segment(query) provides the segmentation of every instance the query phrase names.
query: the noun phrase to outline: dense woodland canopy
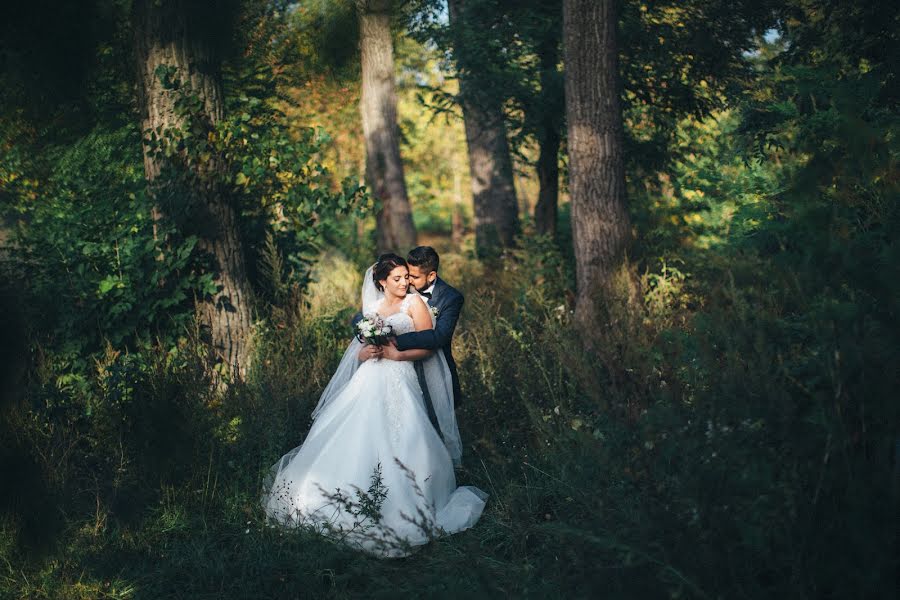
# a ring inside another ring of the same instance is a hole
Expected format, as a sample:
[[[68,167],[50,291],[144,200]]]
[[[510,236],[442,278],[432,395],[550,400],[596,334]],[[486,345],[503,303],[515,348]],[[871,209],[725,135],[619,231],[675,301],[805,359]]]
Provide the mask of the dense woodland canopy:
[[[900,495],[900,249],[898,245],[900,4],[895,2],[664,0],[345,0],[273,1],[34,0],[6,5],[0,25],[0,435],[0,591],[4,597],[83,598],[382,596],[881,598],[896,594]],[[257,501],[263,469],[305,437],[309,415],[349,340],[362,272],[383,249],[404,253],[418,242],[441,252],[441,275],[468,296],[454,342],[464,400],[457,410],[466,449],[458,479],[491,493],[479,525],[397,561],[376,561],[307,533],[265,528]]]

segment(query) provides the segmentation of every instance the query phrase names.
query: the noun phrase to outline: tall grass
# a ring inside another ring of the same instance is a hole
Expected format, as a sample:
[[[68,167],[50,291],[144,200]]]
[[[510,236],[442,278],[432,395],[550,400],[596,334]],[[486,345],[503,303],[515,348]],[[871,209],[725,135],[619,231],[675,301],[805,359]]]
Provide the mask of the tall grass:
[[[0,589],[5,596],[44,598],[231,598],[493,596],[655,598],[888,597],[896,563],[890,468],[896,409],[883,395],[892,383],[886,360],[870,353],[893,339],[885,330],[853,329],[853,319],[838,333],[828,315],[809,310],[804,321],[785,317],[783,301],[760,304],[760,286],[734,282],[743,266],[733,262],[721,282],[699,290],[668,269],[645,275],[646,310],[594,333],[596,353],[587,356],[570,325],[570,267],[549,242],[524,240],[524,248],[501,264],[489,265],[447,254],[441,273],[468,297],[454,344],[464,396],[458,411],[465,448],[459,483],[476,485],[490,493],[487,510],[474,529],[434,542],[405,560],[376,560],[308,533],[266,528],[257,502],[265,468],[304,439],[312,409],[346,345],[358,293],[360,269],[332,254],[320,263],[308,292],[269,309],[261,326],[257,368],[248,382],[215,397],[203,377],[201,351],[188,334],[174,349],[151,344],[132,355],[108,351],[89,378],[69,382],[51,356],[42,357],[5,424],[6,465],[19,465],[18,479],[6,479],[0,539]],[[704,311],[688,312],[689,295],[704,294]],[[863,426],[854,416],[865,402]]]

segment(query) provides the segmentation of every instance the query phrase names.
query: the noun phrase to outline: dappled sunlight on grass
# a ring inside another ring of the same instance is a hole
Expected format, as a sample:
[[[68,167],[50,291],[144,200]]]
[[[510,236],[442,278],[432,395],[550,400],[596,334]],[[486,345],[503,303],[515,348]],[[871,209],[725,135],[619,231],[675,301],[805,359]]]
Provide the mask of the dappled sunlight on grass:
[[[8,569],[0,589],[17,597],[213,597],[356,596],[388,590],[397,597],[444,591],[473,596],[613,596],[657,598],[660,594],[765,597],[782,588],[786,571],[805,568],[812,576],[833,558],[816,554],[834,538],[854,543],[834,518],[837,513],[865,528],[885,515],[851,502],[823,505],[818,498],[852,497],[840,467],[821,468],[822,444],[837,444],[839,418],[823,404],[812,412],[817,420],[794,418],[811,401],[797,391],[821,385],[826,394],[864,384],[835,372],[835,382],[821,382],[808,361],[829,360],[815,348],[829,347],[821,314],[786,323],[777,296],[755,304],[768,279],[763,262],[733,263],[704,287],[686,281],[699,266],[689,257],[649,264],[643,278],[643,308],[593,332],[596,352],[587,354],[571,325],[570,264],[548,240],[528,238],[501,263],[480,263],[463,254],[444,253],[440,275],[463,291],[467,299],[454,341],[464,398],[457,412],[465,449],[457,484],[478,486],[490,494],[485,512],[473,529],[429,544],[406,559],[381,562],[308,533],[266,527],[258,503],[262,475],[274,460],[303,440],[311,411],[352,334],[348,319],[357,310],[361,269],[336,251],[323,253],[308,291],[271,308],[262,325],[258,368],[250,381],[209,404],[200,371],[184,360],[141,361],[113,353],[102,362],[103,384],[82,397],[71,391],[66,401],[106,407],[85,421],[77,411],[30,431],[51,453],[72,447],[67,464],[53,474],[57,500],[65,509],[67,525],[57,536],[58,549],[30,558],[15,547],[17,520],[4,525],[2,551]],[[851,437],[843,442],[857,477],[853,486],[870,491],[884,474],[854,449]],[[162,410],[177,411],[182,426],[175,434],[153,424]],[[811,539],[808,553],[798,558],[790,549],[797,538]],[[869,531],[869,548],[888,542],[878,528]],[[883,416],[886,409],[873,401],[867,409]],[[745,278],[741,287],[728,274],[733,270]],[[92,440],[90,447],[76,445],[75,436]],[[111,465],[94,474],[84,465]],[[844,342],[844,352],[852,356],[854,343]]]
[[[361,282],[363,271],[336,251],[326,251],[321,254],[312,271],[312,281],[302,298],[305,304],[302,311],[307,318],[313,319],[332,314],[357,305],[361,302],[360,297]]]

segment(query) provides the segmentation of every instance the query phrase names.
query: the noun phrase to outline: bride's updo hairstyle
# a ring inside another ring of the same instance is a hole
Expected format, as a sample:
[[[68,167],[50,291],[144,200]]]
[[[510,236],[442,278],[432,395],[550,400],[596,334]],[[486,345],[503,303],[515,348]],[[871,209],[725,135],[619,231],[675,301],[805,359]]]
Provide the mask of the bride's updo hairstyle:
[[[407,267],[407,263],[405,259],[394,253],[387,253],[379,256],[376,264],[373,269],[372,275],[375,287],[380,291],[385,291],[380,281],[385,280],[394,269],[400,266]]]

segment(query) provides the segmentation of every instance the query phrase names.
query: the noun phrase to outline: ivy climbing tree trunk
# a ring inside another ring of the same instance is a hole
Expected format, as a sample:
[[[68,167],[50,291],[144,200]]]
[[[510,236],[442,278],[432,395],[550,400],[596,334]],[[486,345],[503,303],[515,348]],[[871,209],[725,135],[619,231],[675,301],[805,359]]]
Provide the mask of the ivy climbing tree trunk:
[[[512,246],[519,229],[518,205],[513,178],[513,169],[501,101],[492,91],[488,82],[476,78],[480,71],[477,62],[485,57],[475,58],[472,53],[477,52],[476,45],[467,41],[483,32],[476,31],[477,21],[470,18],[464,0],[448,0],[450,24],[454,31],[453,51],[458,73],[460,90],[459,99],[463,114],[471,177],[476,239],[476,251],[479,256],[492,256],[503,248]]]
[[[172,202],[182,202],[177,211],[188,215],[183,221],[186,232],[198,235],[198,248],[210,255],[214,270],[215,292],[197,299],[197,313],[202,327],[209,335],[216,362],[215,369],[217,383],[224,384],[233,379],[245,377],[250,366],[252,322],[250,285],[247,277],[236,211],[225,188],[226,165],[223,157],[214,154],[201,160],[191,160],[179,151],[164,153],[151,139],[176,131],[186,124],[185,112],[177,107],[178,100],[195,96],[199,102],[193,115],[209,131],[223,118],[224,106],[217,50],[214,39],[218,16],[205,14],[206,10],[188,0],[135,0],[133,4],[134,41],[138,72],[138,97],[144,135],[144,169],[150,192],[157,200],[155,219],[166,218],[164,206],[175,208]],[[171,173],[179,173],[177,188],[173,187]]]
[[[356,0],[360,31],[361,75],[362,83],[360,109],[366,148],[366,181],[372,193],[382,204],[377,217],[377,245],[379,252],[394,251],[403,254],[416,245],[416,233],[406,186],[399,145],[399,132],[397,122],[397,102],[394,77],[393,48],[390,27],[392,0]]]
[[[575,317],[583,331],[595,331],[598,315],[598,299],[622,293],[627,304],[635,303],[637,296],[636,281],[628,264],[628,253],[631,237],[631,226],[626,204],[623,150],[623,126],[619,90],[616,0],[564,0],[563,9],[565,56],[565,89],[568,133],[569,177],[577,287]]]

